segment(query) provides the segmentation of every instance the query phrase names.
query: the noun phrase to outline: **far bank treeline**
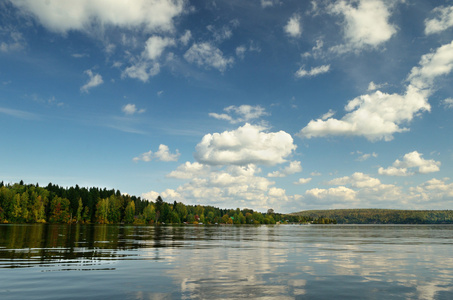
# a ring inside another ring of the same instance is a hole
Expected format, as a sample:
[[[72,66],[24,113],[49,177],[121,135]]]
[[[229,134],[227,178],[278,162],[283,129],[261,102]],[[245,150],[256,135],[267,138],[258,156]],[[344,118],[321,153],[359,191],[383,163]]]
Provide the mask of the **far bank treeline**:
[[[310,210],[292,214],[293,215],[317,219],[320,218],[326,218],[335,219],[340,224],[453,224],[453,210],[407,210],[385,209],[334,209],[332,210]]]
[[[160,195],[154,202],[143,199],[139,197],[122,194],[119,190],[111,190],[95,188],[73,187],[65,188],[49,183],[46,188],[31,184],[25,185],[22,181],[19,183],[6,185],[0,181],[0,223],[90,223],[113,224],[119,223],[138,224],[178,224],[182,223],[197,224],[274,224],[278,222],[310,222],[314,220],[310,217],[293,216],[274,213],[272,209],[265,213],[256,212],[250,209],[222,209],[211,206],[196,206],[188,205],[178,202],[170,203],[164,202]]]

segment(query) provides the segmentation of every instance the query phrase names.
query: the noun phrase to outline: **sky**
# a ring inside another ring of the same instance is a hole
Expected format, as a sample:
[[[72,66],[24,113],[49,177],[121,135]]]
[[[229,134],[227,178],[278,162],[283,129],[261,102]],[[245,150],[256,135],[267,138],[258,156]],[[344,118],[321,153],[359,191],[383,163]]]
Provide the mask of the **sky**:
[[[0,179],[6,183],[25,182],[46,186],[49,182],[63,186],[105,187],[154,201],[159,194],[166,202],[177,201],[192,205],[210,205],[222,208],[249,208],[259,211],[273,210],[285,213],[314,209],[366,208],[419,209],[453,209],[453,7],[450,1],[402,0],[314,1],[252,0],[199,1],[184,0],[2,0],[0,6]]]

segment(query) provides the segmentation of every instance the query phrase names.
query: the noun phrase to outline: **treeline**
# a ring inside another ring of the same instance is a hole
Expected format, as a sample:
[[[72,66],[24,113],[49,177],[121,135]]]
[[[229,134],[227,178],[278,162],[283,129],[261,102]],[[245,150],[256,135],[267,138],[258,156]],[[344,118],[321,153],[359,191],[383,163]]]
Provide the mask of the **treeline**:
[[[453,210],[404,210],[382,209],[336,209],[334,210],[312,210],[295,213],[292,215],[307,217],[315,219],[324,218],[334,219],[340,224],[453,224]]]
[[[183,223],[192,224],[263,224],[290,223],[306,223],[314,221],[311,217],[277,214],[271,209],[266,213],[257,212],[250,209],[221,209],[213,206],[191,205],[186,205],[180,202],[166,203],[160,196],[153,202],[134,196],[123,194],[118,190],[111,190],[95,188],[87,188],[78,186],[66,188],[50,183],[45,187],[31,184],[26,185],[22,182],[8,185],[0,181],[0,223],[89,223],[112,224],[120,223],[135,224],[179,224]]]

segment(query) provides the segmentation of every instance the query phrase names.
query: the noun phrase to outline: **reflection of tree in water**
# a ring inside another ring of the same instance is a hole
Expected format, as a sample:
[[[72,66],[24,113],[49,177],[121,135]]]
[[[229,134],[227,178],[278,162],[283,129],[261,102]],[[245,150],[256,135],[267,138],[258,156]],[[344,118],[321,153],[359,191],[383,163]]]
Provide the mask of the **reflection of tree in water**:
[[[172,226],[129,226],[107,225],[85,225],[79,224],[75,225],[57,224],[31,224],[29,225],[0,225],[0,267],[26,267],[54,263],[62,263],[76,265],[98,264],[103,262],[140,255],[129,250],[144,248],[151,249],[145,259],[162,260],[160,252],[162,248],[172,248],[186,246],[184,227]],[[199,240],[205,235],[200,235]]]

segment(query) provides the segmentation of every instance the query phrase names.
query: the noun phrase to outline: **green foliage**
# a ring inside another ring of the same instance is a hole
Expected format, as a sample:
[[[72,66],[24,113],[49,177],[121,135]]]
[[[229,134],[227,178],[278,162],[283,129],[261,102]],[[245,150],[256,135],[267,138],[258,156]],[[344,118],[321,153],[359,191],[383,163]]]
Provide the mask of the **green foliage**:
[[[113,224],[122,222],[133,224],[177,224],[181,223],[190,224],[259,224],[304,223],[312,222],[317,223],[332,223],[336,217],[329,215],[286,215],[275,213],[273,209],[268,209],[266,213],[257,212],[250,209],[223,209],[211,206],[195,205],[186,205],[180,202],[167,203],[159,196],[154,202],[123,194],[119,191],[95,188],[86,188],[77,186],[65,188],[50,183],[44,188],[34,184],[27,185],[22,182],[18,184],[0,184],[0,223],[6,223],[10,222],[17,223],[27,222],[34,223],[40,222],[67,223],[73,222]],[[444,222],[453,219],[433,211],[422,218],[414,217],[410,220],[414,222],[419,221],[436,220],[436,222]]]
[[[68,223],[70,220],[70,214],[69,210],[70,206],[70,202],[68,199],[55,196],[52,200],[50,205],[51,211],[51,215],[49,221],[52,223]]]
[[[294,214],[295,216],[306,217],[310,217],[316,219],[322,218],[335,220],[340,224],[453,224],[453,211],[449,210],[402,210],[380,209],[338,209],[336,210],[316,210],[304,211]]]
[[[129,223],[130,224],[134,222],[135,214],[135,203],[134,201],[130,201],[127,205],[126,207],[125,214],[125,223]]]

